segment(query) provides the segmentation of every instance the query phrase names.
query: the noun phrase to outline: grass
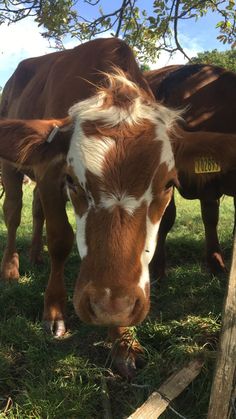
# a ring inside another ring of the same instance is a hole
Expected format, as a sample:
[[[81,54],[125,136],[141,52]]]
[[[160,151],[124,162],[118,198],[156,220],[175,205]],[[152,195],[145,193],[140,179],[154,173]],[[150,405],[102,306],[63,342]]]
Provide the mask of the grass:
[[[72,298],[74,283],[79,266],[79,259],[75,247],[67,264],[66,279],[68,294],[68,320],[70,331],[64,339],[56,340],[44,333],[40,323],[43,307],[43,296],[49,271],[47,249],[45,245],[45,260],[43,265],[36,268],[31,266],[28,259],[31,231],[31,206],[32,186],[27,186],[24,190],[24,206],[21,226],[18,233],[18,246],[21,257],[21,277],[18,284],[0,284],[0,418],[18,419],[52,419],[103,418],[101,376],[108,376],[109,358],[105,329],[86,326],[75,316],[72,305]],[[177,196],[177,220],[168,240],[168,278],[159,286],[152,286],[152,308],[149,316],[143,324],[133,330],[145,349],[146,363],[142,369],[138,370],[135,378],[130,384],[115,375],[107,380],[112,409],[113,418],[118,419],[127,417],[155,390],[164,382],[171,373],[188,361],[199,355],[205,359],[205,365],[199,377],[172,403],[172,407],[189,419],[202,419],[206,417],[220,325],[222,306],[227,280],[226,276],[212,277],[201,267],[204,250],[204,237],[198,201],[186,201]],[[221,245],[229,267],[232,244],[233,210],[232,199],[225,197],[222,202],[219,233]],[[6,236],[6,230],[0,213],[0,253],[2,254]],[[169,409],[160,418],[165,419],[177,418],[175,413]],[[73,211],[69,210],[71,220]]]

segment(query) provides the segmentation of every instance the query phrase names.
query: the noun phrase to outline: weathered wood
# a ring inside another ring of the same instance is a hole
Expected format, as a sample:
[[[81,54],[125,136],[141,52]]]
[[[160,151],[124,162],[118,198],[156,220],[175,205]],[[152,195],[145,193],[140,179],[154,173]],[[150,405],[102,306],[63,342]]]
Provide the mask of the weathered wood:
[[[112,412],[110,402],[109,394],[108,389],[105,378],[102,375],[101,380],[101,391],[103,410],[103,419],[112,419]]]
[[[227,419],[233,393],[234,379],[236,372],[236,237],[235,235],[234,244],[232,262],[229,278],[228,289],[224,307],[222,323],[222,329],[219,344],[216,367],[212,387],[208,412],[208,419]]]
[[[231,399],[232,403],[231,402],[227,418],[228,419],[232,418],[233,416],[231,416],[234,412],[234,418],[236,418],[236,413],[235,415],[236,411],[235,409],[236,407],[236,369],[235,371],[235,376],[234,380],[235,384],[234,390],[233,390]]]
[[[199,360],[194,360],[196,361],[192,361],[185,367],[171,375],[160,387],[157,392],[152,393],[145,403],[134,412],[128,419],[155,419],[159,417],[165,410],[169,404],[171,400],[175,398],[189,385],[200,372],[203,364],[203,362]]]

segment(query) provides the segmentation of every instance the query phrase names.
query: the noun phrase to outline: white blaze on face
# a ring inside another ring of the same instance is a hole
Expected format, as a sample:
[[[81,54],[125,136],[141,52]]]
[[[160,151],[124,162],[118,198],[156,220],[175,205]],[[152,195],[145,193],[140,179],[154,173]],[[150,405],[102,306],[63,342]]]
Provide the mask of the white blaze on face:
[[[88,247],[86,241],[86,224],[88,213],[87,211],[82,217],[79,217],[76,213],[76,221],[77,227],[76,236],[76,240],[79,253],[79,254],[82,260],[87,254],[88,252]]]
[[[159,164],[165,163],[169,172],[174,168],[175,164],[174,157],[169,137],[168,132],[176,121],[181,118],[181,111],[172,110],[158,104],[156,118],[156,141],[161,141],[162,143],[160,162]],[[150,278],[148,266],[154,254],[156,247],[157,241],[157,237],[161,220],[161,219],[155,223],[152,223],[147,212],[146,227],[146,240],[144,250],[141,256],[141,261],[142,271],[139,282],[139,285],[143,290],[145,294],[145,287],[150,284]],[[166,208],[169,203],[166,205]]]
[[[147,265],[150,263],[155,251],[157,239],[157,236],[160,224],[160,220],[155,223],[152,223],[148,215],[147,214],[146,227],[146,238],[144,250],[141,257],[142,265]]]
[[[149,269],[148,266],[154,254],[156,246],[157,240],[157,236],[160,224],[160,221],[154,224],[151,221],[147,213],[146,226],[146,239],[144,248],[143,252],[141,256],[141,264],[142,270],[141,275],[139,281],[139,285],[142,290],[143,290],[144,294],[146,294],[146,290],[147,284],[149,287],[150,281]]]
[[[144,249],[141,256],[141,262],[142,270],[141,275],[139,281],[139,285],[145,295],[145,291],[147,284],[149,287],[150,281],[149,269],[148,266],[151,261],[155,251],[157,243],[157,237],[161,221],[161,219],[154,223],[150,220],[148,213],[148,209],[147,208],[146,225],[146,237]],[[169,200],[163,212],[164,215],[164,213],[170,201]]]

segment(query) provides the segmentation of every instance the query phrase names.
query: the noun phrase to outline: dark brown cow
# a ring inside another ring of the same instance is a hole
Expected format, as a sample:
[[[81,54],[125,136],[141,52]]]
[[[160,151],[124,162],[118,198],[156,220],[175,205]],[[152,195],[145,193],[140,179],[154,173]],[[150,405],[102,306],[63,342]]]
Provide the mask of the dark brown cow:
[[[168,106],[184,109],[185,129],[192,131],[207,131],[231,133],[236,133],[236,108],[235,104],[236,86],[236,74],[219,67],[211,65],[196,64],[183,66],[179,65],[166,67],[166,68],[145,73],[146,78],[157,100]],[[180,182],[179,190],[182,196],[188,199],[200,199],[203,223],[205,227],[206,243],[206,255],[208,266],[213,274],[226,269],[221,251],[217,234],[217,228],[219,213],[219,198],[224,194],[236,197],[236,165],[231,166],[227,172],[210,173],[215,167],[209,163],[205,173],[199,174],[189,173],[184,161],[183,165],[178,167],[178,174]],[[159,239],[155,257],[153,258],[152,269],[155,276],[163,276],[165,271],[165,257],[164,246],[167,233],[174,223],[176,210],[173,199],[162,221],[159,231]],[[227,141],[225,137],[225,149],[227,149]]]
[[[22,62],[7,84],[3,94],[1,116],[5,118],[0,123],[0,155],[3,159],[3,179],[6,192],[4,207],[4,215],[8,230],[8,240],[2,263],[2,278],[10,279],[19,277],[18,255],[15,242],[16,230],[19,224],[22,198],[22,174],[18,169],[31,172],[36,180],[46,220],[48,246],[51,260],[51,272],[45,295],[44,318],[48,328],[59,337],[65,333],[66,292],[63,279],[64,265],[73,243],[73,233],[66,216],[63,186],[66,178],[68,194],[74,208],[77,225],[76,239],[81,259],[80,269],[74,293],[74,307],[81,319],[87,323],[108,326],[112,340],[120,339],[116,348],[115,359],[121,371],[127,375],[140,347],[128,339],[125,327],[140,323],[148,313],[150,283],[148,265],[155,250],[157,233],[162,216],[171,198],[173,184],[177,182],[172,142],[177,164],[182,164],[188,157],[189,171],[194,167],[194,158],[206,153],[219,161],[225,172],[236,160],[236,136],[227,134],[228,152],[223,154],[225,135],[202,133],[200,138],[196,133],[186,133],[176,125],[180,114],[157,103],[137,65],[131,50],[124,42],[112,38],[92,41],[75,48]],[[39,222],[34,228],[34,237],[40,236],[42,227]],[[37,214],[39,219],[43,220],[43,214]],[[197,135],[196,142],[191,139]]]

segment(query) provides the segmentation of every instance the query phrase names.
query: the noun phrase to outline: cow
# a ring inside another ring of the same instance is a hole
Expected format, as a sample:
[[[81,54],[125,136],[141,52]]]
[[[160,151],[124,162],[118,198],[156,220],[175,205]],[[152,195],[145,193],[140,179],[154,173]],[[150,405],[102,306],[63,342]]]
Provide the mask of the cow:
[[[154,70],[145,73],[146,78],[157,100],[167,106],[185,109],[183,115],[185,123],[184,129],[191,131],[207,131],[231,133],[236,133],[236,109],[235,105],[236,83],[236,74],[220,67],[206,64],[192,64],[190,65],[176,65],[168,66],[162,69]],[[236,210],[236,165],[230,166],[227,172],[216,172],[220,167],[210,165],[205,174],[189,174],[183,161],[183,166],[177,168],[180,185],[179,191],[184,198],[191,199],[200,199],[202,217],[205,229],[206,245],[206,259],[208,267],[211,273],[215,274],[226,271],[224,259],[221,251],[217,233],[217,227],[219,215],[219,199],[224,194],[234,196],[234,205]],[[173,197],[162,220],[159,232],[158,244],[152,264],[152,275],[160,278],[165,276],[165,241],[168,232],[174,224],[176,211]],[[228,148],[227,142],[225,138],[225,148]],[[205,158],[205,164],[209,163]],[[235,217],[234,226],[236,221]]]
[[[89,324],[108,326],[108,333],[115,347],[113,354],[114,362],[122,374],[128,376],[132,375],[137,356],[141,350],[140,345],[129,336],[127,327],[143,322],[149,310],[150,279],[149,265],[155,250],[157,235],[162,216],[171,199],[174,184],[178,184],[176,167],[188,158],[189,171],[193,169],[195,158],[205,154],[219,160],[223,171],[236,161],[236,135],[226,134],[228,143],[227,153],[223,153],[225,134],[193,133],[184,131],[177,122],[181,119],[180,112],[164,106],[156,101],[146,80],[142,74],[128,45],[116,38],[94,40],[71,49],[23,61],[9,80],[3,93],[0,126],[0,155],[2,159],[2,175],[5,189],[4,216],[8,231],[8,237],[1,268],[2,278],[10,280],[19,277],[19,259],[16,247],[16,231],[19,224],[22,201],[22,173],[27,173],[36,180],[38,193],[43,212],[37,216],[42,220],[45,215],[48,247],[51,263],[51,270],[45,296],[43,319],[48,330],[58,337],[65,333],[66,292],[63,278],[65,262],[72,248],[74,235],[65,211],[65,188],[74,209],[76,221],[76,241],[81,261],[73,299],[74,308],[81,320]],[[39,235],[40,222],[34,228],[34,238]],[[36,212],[41,205],[35,204]]]

